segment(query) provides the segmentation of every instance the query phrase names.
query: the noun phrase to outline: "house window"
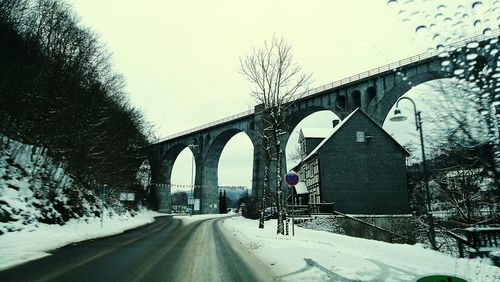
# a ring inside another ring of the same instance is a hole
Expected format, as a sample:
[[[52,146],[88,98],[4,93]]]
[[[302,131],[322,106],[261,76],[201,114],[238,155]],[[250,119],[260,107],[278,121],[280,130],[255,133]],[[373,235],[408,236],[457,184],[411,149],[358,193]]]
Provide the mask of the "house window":
[[[356,131],[356,142],[360,143],[365,142],[365,132],[363,131]]]

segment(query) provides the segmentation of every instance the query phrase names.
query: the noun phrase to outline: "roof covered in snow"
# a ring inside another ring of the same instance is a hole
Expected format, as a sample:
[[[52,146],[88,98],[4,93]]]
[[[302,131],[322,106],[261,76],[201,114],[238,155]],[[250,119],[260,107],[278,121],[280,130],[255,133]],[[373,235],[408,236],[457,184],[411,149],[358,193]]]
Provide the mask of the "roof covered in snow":
[[[358,108],[352,112],[345,118],[336,126],[335,127],[330,129],[330,133],[323,139],[321,143],[308,154],[305,158],[291,169],[296,171],[296,170],[299,166],[309,160],[312,156],[316,154],[319,149],[331,138],[332,138],[339,129],[349,121],[349,120],[355,113],[360,112],[370,120],[384,132],[386,133],[388,137],[392,140],[403,150],[404,150],[405,154],[409,155],[409,152],[403,147],[389,134],[376,122],[370,117],[362,110]]]
[[[302,128],[300,134],[303,138],[325,138],[331,134],[333,132],[334,128]]]

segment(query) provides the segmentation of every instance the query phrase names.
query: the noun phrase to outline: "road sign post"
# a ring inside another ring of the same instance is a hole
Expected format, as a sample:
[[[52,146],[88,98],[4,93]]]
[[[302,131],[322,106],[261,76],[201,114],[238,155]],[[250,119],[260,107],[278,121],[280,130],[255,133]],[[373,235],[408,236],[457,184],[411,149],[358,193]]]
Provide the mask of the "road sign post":
[[[101,187],[101,205],[100,209],[101,219],[101,229],[103,228],[104,210],[104,205],[105,197],[108,193],[108,186],[105,184],[104,183]]]
[[[285,177],[285,181],[289,186],[290,189],[291,187],[292,207],[291,211],[292,221],[292,236],[294,236],[294,210],[295,202],[294,195],[295,185],[298,184],[299,180],[299,176],[296,172],[292,171],[291,171],[287,173]]]

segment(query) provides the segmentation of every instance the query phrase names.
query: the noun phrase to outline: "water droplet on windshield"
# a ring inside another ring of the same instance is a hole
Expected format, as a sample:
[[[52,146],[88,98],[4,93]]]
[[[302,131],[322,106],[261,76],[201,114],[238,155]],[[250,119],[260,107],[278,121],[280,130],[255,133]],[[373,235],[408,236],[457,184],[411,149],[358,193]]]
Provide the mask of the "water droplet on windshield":
[[[485,28],[483,31],[483,35],[488,36],[490,36],[492,32],[493,31],[489,28]]]
[[[446,67],[450,65],[452,63],[448,60],[443,61],[441,64],[443,67]]]
[[[475,60],[478,56],[479,55],[475,53],[471,53],[466,55],[466,59],[469,61]]]
[[[475,41],[468,43],[466,46],[467,48],[472,49],[477,48],[479,45],[480,44],[476,41]]]
[[[439,58],[444,58],[449,57],[449,53],[447,52],[443,52],[439,54],[438,55]]]
[[[482,2],[481,1],[477,1],[473,3],[472,6],[473,10],[475,8],[481,7],[479,6],[482,6]]]
[[[423,31],[427,29],[427,26],[423,25],[418,26],[415,30],[416,32]]]
[[[480,19],[476,19],[478,20],[475,20],[473,24],[475,27],[481,24],[481,20]]]
[[[458,69],[454,70],[453,74],[458,76],[459,75],[463,74],[464,73],[464,69]]]

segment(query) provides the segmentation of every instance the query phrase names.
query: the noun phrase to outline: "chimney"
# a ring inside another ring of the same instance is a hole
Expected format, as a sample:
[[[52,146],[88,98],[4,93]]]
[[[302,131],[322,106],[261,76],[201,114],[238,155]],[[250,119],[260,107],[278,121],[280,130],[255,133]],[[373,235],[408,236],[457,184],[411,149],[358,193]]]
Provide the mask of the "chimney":
[[[334,120],[332,120],[332,127],[334,128],[339,124],[340,120],[336,119]]]

